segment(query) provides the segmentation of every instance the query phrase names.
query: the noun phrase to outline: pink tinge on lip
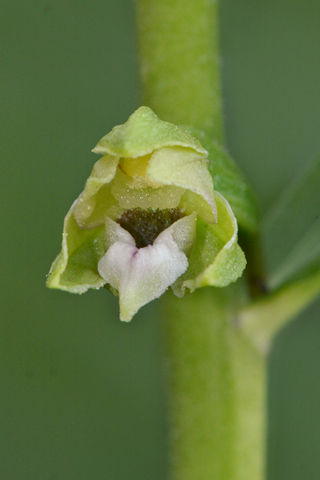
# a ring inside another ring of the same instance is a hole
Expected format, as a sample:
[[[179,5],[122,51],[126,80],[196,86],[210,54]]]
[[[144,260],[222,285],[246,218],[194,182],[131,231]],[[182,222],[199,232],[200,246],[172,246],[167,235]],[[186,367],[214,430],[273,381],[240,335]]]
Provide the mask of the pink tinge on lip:
[[[125,321],[129,321],[132,317],[142,306],[163,294],[169,286],[173,284],[177,278],[185,272],[188,267],[188,259],[175,242],[170,232],[166,230],[157,237],[153,244],[139,249],[135,246],[133,238],[126,231],[127,241],[119,240],[112,244],[105,254],[100,260],[98,264],[98,271],[102,278],[114,288],[118,291],[120,299],[120,318]]]

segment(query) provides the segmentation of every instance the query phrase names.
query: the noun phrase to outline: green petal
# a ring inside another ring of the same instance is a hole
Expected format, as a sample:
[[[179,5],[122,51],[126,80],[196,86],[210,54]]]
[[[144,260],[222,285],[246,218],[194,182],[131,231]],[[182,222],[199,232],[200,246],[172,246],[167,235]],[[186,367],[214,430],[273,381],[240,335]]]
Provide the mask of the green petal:
[[[175,208],[179,206],[181,197],[185,190],[175,186],[158,186],[145,186],[151,183],[144,176],[140,184],[140,179],[131,178],[119,169],[118,169],[114,180],[112,183],[112,187],[111,191],[113,196],[118,202],[121,209],[140,208],[146,209],[150,208],[157,209]]]
[[[65,219],[64,224],[61,252],[53,263],[48,276],[47,285],[50,288],[55,288],[67,291],[73,293],[83,293],[90,288],[98,289],[105,283],[98,273],[97,266],[99,259],[105,254],[104,239],[104,227],[88,230],[81,229],[76,221],[73,210],[75,202],[68,213]]]
[[[189,202],[195,204],[194,206],[202,218],[210,223],[216,222],[216,208],[214,198],[214,194],[212,179],[208,170],[207,160],[195,152],[178,147],[167,147],[156,151],[151,157],[146,172],[146,178],[158,183],[166,185],[173,185],[187,190],[193,193],[187,197]]]
[[[212,176],[215,190],[221,193],[228,201],[236,217],[239,227],[244,230],[250,232],[255,232],[258,227],[259,216],[258,213],[257,202],[250,187],[244,178],[239,168],[230,157],[224,148],[214,141],[205,133],[192,127],[184,127],[193,135],[197,137],[209,152],[209,170]]]
[[[167,146],[183,146],[194,150],[200,154],[206,156],[207,152],[202,146],[197,139],[193,138],[188,132],[168,122],[161,121],[149,107],[141,107],[133,113],[125,124],[114,127],[112,131],[101,139],[92,151],[96,153],[108,154],[125,158],[143,156],[149,154],[155,150]]]
[[[74,213],[77,221],[80,226],[86,228],[94,228],[102,225],[106,214],[106,210],[116,203],[116,202],[111,193],[111,187],[110,183],[115,176],[117,168],[120,158],[106,155],[95,163],[91,174],[86,183],[85,188],[76,203],[74,209]]]
[[[232,211],[228,203],[219,193],[215,192],[215,197],[218,213],[218,222],[213,225],[207,223],[198,217],[197,222],[196,240],[191,254],[189,257],[189,269],[175,283],[173,287],[174,293],[179,296],[183,296],[186,289],[193,291],[198,287],[209,286],[223,287],[237,280],[241,275],[246,265],[246,261],[243,253],[237,242],[237,223]]]

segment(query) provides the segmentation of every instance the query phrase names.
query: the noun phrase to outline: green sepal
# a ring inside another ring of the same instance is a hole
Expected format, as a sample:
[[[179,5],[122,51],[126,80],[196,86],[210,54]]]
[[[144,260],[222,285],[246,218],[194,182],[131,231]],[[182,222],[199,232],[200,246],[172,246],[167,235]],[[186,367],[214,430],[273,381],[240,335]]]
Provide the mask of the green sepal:
[[[96,153],[104,154],[108,154],[124,158],[135,158],[141,156],[147,155],[160,148],[172,146],[180,146],[192,149],[198,153],[206,156],[207,152],[202,146],[199,141],[186,131],[170,123],[160,120],[154,112],[148,107],[142,106],[134,112],[124,124],[114,127],[112,131],[101,139],[92,151]]]
[[[71,293],[83,293],[90,288],[97,289],[104,285],[104,281],[100,276],[97,269],[98,262],[105,252],[104,237],[104,226],[93,229],[81,229],[75,220],[74,211],[75,202],[65,218],[62,241],[62,250],[52,265],[47,280],[47,286],[50,288],[55,288],[67,291]]]
[[[114,157],[109,155],[105,155],[96,162],[90,175],[86,182],[85,189],[79,197],[74,206],[74,215],[79,225],[84,228],[92,228],[97,227],[103,224],[107,209],[116,203],[111,194],[111,188],[110,183],[116,175],[116,172],[119,161],[119,157]]]
[[[183,296],[186,290],[191,292],[200,287],[207,286],[224,287],[235,281],[241,276],[246,264],[245,256],[237,242],[237,223],[229,204],[218,192],[215,192],[215,198],[218,214],[218,222],[215,224],[209,224],[198,217],[197,219],[196,238],[192,251],[188,259],[189,266],[186,272],[177,280],[173,286],[174,293],[179,296]]]
[[[250,233],[257,232],[259,221],[259,214],[256,199],[252,190],[244,178],[240,170],[223,147],[213,140],[203,131],[187,126],[182,126],[189,132],[197,138],[203,145],[209,153],[209,170],[213,179],[214,185],[214,189],[222,194],[228,201],[237,220],[239,228]]]

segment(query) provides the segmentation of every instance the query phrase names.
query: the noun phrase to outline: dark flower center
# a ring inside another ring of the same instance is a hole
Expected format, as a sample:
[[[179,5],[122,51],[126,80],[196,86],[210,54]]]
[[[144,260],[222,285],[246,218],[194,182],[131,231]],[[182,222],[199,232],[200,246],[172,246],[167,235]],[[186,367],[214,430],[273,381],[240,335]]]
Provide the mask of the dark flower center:
[[[132,235],[136,242],[138,249],[152,244],[159,234],[179,219],[185,216],[184,212],[178,208],[157,210],[136,208],[125,211],[117,221],[121,227],[128,231]]]

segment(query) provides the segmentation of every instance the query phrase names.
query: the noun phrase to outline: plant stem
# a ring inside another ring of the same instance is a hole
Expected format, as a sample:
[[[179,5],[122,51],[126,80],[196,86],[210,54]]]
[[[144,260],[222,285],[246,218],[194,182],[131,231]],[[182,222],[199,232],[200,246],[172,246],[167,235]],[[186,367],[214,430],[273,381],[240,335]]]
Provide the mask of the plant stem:
[[[172,457],[171,471],[173,480],[260,480],[264,479],[265,403],[265,359],[233,323],[234,313],[233,307],[235,296],[234,289],[218,289],[206,288],[197,291],[181,300],[168,293],[162,302],[166,320],[166,340],[168,357],[170,421],[171,431],[170,444]]]
[[[169,383],[168,397],[169,405],[172,478],[176,480],[264,480],[265,403],[265,358],[242,332],[233,320],[241,292],[236,288],[221,289],[205,288],[187,296],[182,300],[168,293],[162,301],[166,323],[166,337]],[[141,76],[144,101],[163,119],[178,124],[188,124],[205,131],[219,142],[223,142],[223,124],[219,66],[217,0],[137,0],[137,21]]]
[[[191,125],[205,131],[222,143],[223,135],[222,105],[220,87],[220,81],[218,39],[218,16],[216,0],[137,0],[137,23],[141,79],[142,83],[143,101],[155,111],[162,119],[177,124]]]

